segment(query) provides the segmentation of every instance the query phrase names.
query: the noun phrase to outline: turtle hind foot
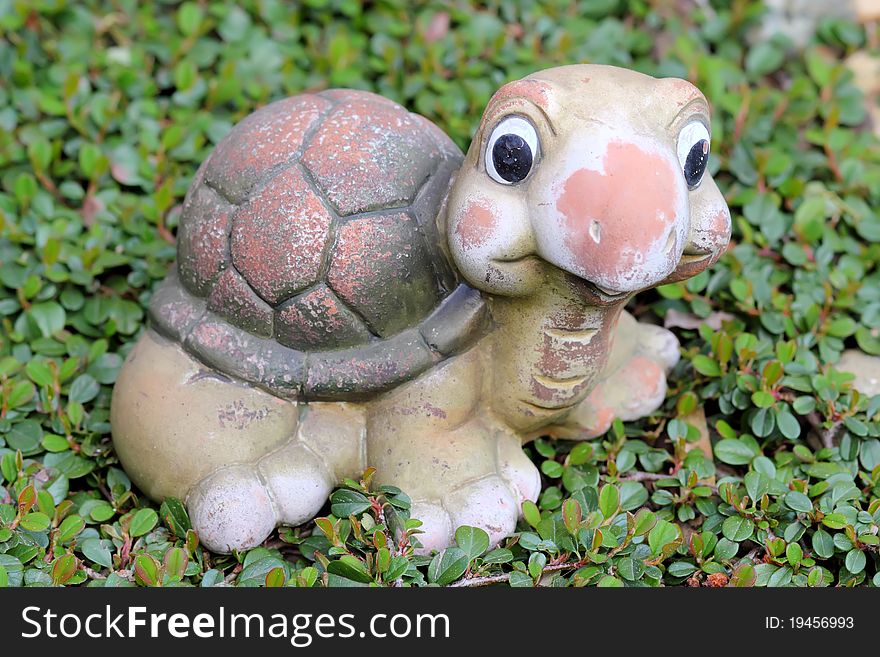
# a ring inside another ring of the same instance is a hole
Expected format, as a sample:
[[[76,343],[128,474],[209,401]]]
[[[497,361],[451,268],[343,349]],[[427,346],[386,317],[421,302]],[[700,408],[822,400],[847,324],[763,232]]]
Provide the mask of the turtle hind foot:
[[[212,551],[223,554],[255,547],[262,543],[278,525],[300,525],[314,517],[325,503],[332,489],[333,480],[322,460],[301,443],[292,442],[267,454],[255,463],[231,465],[214,472],[194,486],[187,499],[187,505],[193,525],[203,545]]]

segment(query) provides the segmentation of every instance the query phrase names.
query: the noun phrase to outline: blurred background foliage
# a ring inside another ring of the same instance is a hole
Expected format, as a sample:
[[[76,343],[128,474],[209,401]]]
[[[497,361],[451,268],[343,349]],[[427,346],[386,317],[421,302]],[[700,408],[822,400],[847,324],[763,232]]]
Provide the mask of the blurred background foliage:
[[[879,585],[880,399],[856,392],[850,377],[833,370],[844,348],[880,355],[880,217],[880,149],[869,118],[875,109],[856,85],[847,62],[876,51],[876,27],[844,18],[813,16],[804,43],[784,35],[784,21],[755,0],[553,0],[425,2],[329,0],[228,2],[0,0],[0,585],[219,585],[423,584],[780,586]],[[143,327],[145,302],[174,259],[174,233],[183,196],[199,163],[235,122],[266,102],[306,90],[338,86],[373,90],[429,117],[465,148],[491,93],[505,82],[546,67],[577,62],[607,63],[692,80],[713,104],[713,172],[730,205],[735,225],[731,248],[718,265],[694,279],[642,295],[630,307],[641,319],[664,322],[678,333],[685,356],[670,378],[669,398],[655,417],[614,427],[605,437],[585,443],[538,441],[528,449],[545,477],[540,503],[526,506],[519,533],[490,553],[481,531],[462,527],[454,547],[435,557],[418,558],[394,538],[395,521],[417,536],[405,493],[349,481],[316,524],[277,532],[264,547],[224,558],[201,549],[179,501],[156,506],[131,487],[112,450],[108,413],[112,385],[124,357]]]

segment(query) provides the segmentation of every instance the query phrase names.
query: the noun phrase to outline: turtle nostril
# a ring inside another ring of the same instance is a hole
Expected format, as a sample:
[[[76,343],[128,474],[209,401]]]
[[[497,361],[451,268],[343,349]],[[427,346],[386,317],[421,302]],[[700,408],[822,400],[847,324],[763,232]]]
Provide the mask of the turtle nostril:
[[[601,226],[599,222],[595,219],[590,222],[589,231],[590,236],[596,244],[599,244],[601,239]]]
[[[668,255],[674,251],[676,244],[676,235],[674,230],[670,230],[665,247],[664,248],[664,253]]]

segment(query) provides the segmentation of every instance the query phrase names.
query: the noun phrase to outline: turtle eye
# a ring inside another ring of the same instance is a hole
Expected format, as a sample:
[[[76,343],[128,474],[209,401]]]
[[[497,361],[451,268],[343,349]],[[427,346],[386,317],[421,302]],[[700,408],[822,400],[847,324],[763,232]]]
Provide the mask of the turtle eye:
[[[695,189],[700,183],[708,164],[710,149],[710,137],[706,127],[701,121],[695,121],[684,126],[679,134],[677,146],[677,154],[688,188]]]
[[[485,164],[488,175],[495,181],[505,185],[517,183],[525,179],[531,170],[538,153],[538,135],[533,125],[527,119],[517,116],[512,116],[504,119],[498,123],[492,132],[487,144],[485,155]]]

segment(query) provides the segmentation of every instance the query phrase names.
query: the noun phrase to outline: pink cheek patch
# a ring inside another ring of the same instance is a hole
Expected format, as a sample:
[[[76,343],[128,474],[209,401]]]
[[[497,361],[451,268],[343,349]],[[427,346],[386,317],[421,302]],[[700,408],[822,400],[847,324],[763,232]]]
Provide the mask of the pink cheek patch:
[[[712,225],[712,234],[710,237],[710,247],[712,254],[711,262],[713,263],[719,259],[726,249],[730,239],[732,230],[730,214],[728,209],[725,207],[718,212]]]
[[[725,208],[722,208],[716,215],[712,227],[715,240],[712,240],[718,245],[726,244],[729,239],[731,231],[731,223],[729,211]]]
[[[639,275],[654,275],[653,271],[638,272],[639,268],[653,269],[652,264],[662,269],[672,256],[669,241],[673,239],[680,191],[675,171],[668,159],[629,143],[616,141],[609,143],[604,158],[604,172],[581,168],[571,174],[564,183],[556,207],[563,219],[563,240],[576,266],[588,279],[626,284]]]
[[[485,200],[480,199],[469,202],[460,217],[454,231],[461,247],[467,250],[481,247],[493,236],[497,229],[498,219],[494,207]]]
[[[694,242],[686,249],[686,253],[707,254],[719,255],[723,248],[728,244],[731,232],[731,224],[729,212],[726,207],[720,207],[711,218],[707,217],[702,224],[696,227]]]

